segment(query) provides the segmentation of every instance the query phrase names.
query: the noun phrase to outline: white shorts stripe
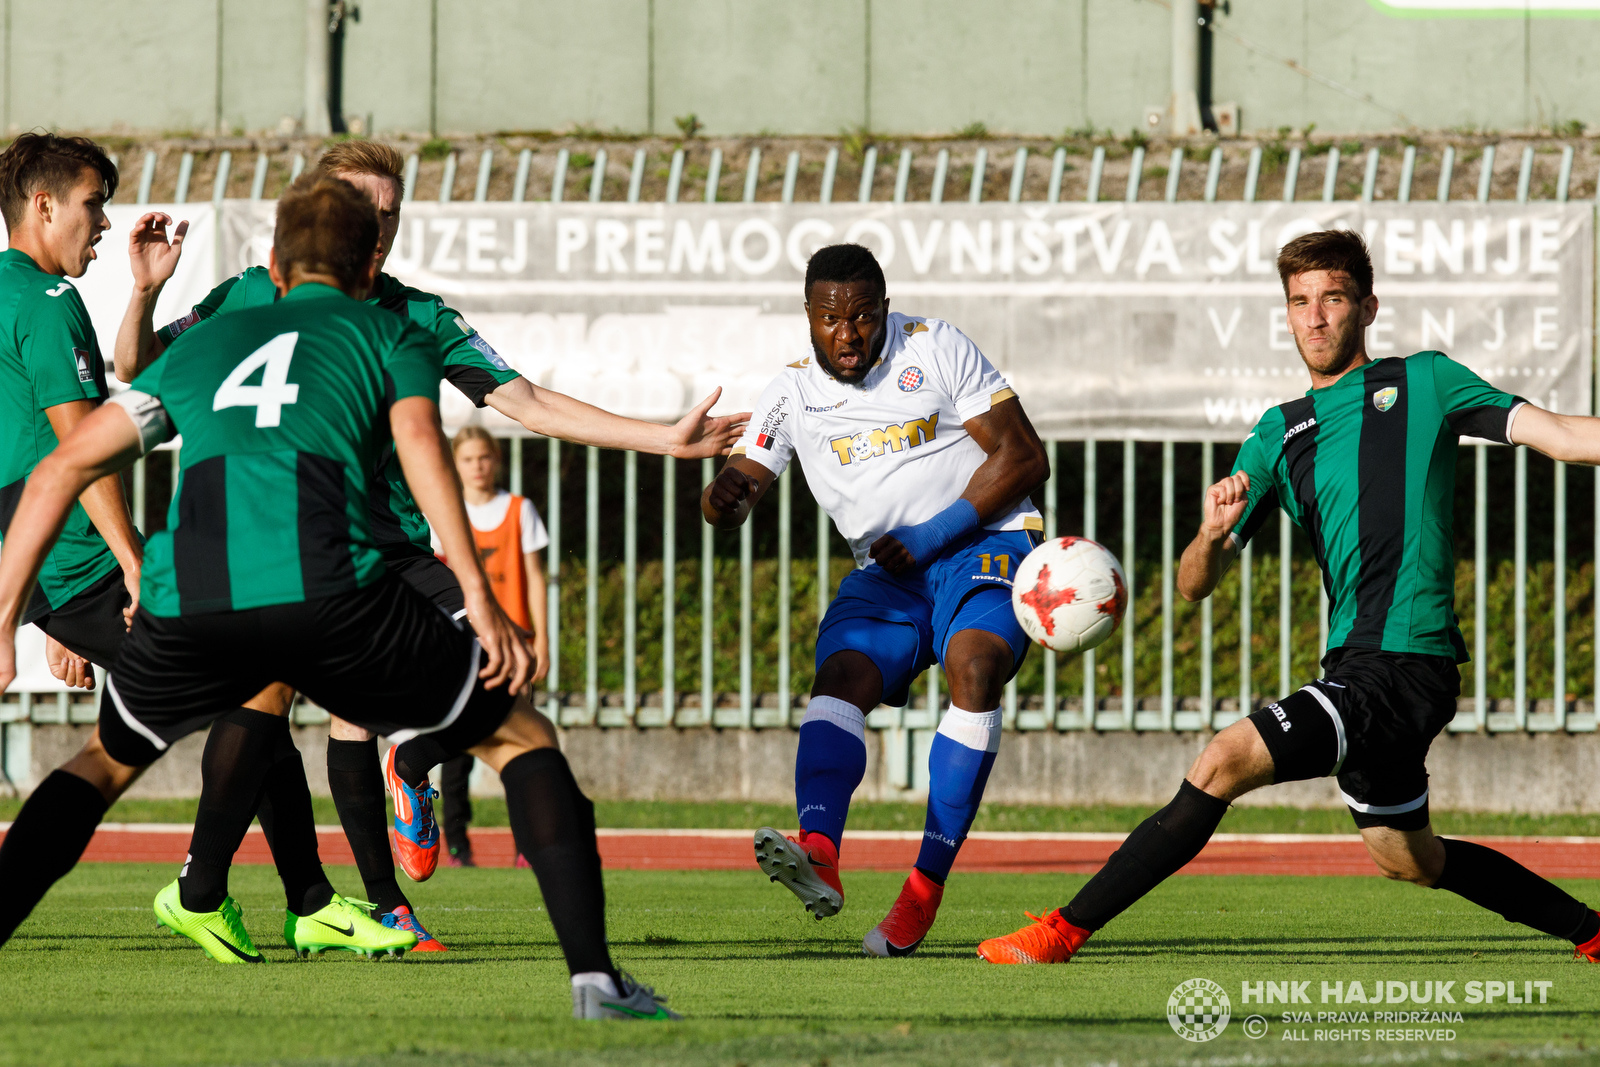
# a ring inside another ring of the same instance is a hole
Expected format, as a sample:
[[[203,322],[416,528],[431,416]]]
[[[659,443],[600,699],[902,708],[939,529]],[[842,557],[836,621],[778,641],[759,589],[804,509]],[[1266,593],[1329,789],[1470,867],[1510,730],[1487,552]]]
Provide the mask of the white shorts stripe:
[[[169,747],[167,743],[130,713],[119,694],[112,678],[108,675],[106,681],[106,687],[119,716],[128,727],[146,739],[160,752],[165,752]]]
[[[1426,804],[1429,796],[1429,790],[1425,788],[1424,792],[1418,798],[1405,803],[1394,805],[1370,805],[1359,802],[1341,790],[1341,797],[1349,807],[1359,812],[1376,815],[1388,815],[1399,814],[1416,810]]]
[[[1347,754],[1347,739],[1341,717],[1329,699],[1314,685],[1305,685],[1302,690],[1312,695],[1330,716],[1335,727],[1337,739],[1337,748],[1336,761],[1328,776],[1338,775]]]
[[[397,745],[422,735],[440,731],[450,726],[460,716],[473,692],[477,680],[480,645],[478,640],[475,636],[471,644],[468,667],[464,681],[451,709],[443,719],[434,726],[410,728],[394,732],[388,735],[391,743]]]

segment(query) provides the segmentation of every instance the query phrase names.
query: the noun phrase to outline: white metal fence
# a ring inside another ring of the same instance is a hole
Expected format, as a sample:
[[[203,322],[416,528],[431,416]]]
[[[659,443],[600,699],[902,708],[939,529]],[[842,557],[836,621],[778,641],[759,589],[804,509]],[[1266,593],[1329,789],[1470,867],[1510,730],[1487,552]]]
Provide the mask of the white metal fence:
[[[524,452],[546,459],[543,507],[552,542],[547,552],[552,650],[561,649],[563,580],[583,574],[581,667],[557,656],[546,685],[548,710],[564,726],[786,728],[798,723],[801,703],[793,660],[794,472],[784,474],[765,510],[776,510],[776,630],[770,647],[757,647],[753,623],[754,537],[749,523],[738,532],[737,632],[714,632],[718,591],[714,579],[719,535],[701,524],[698,569],[700,632],[682,633],[674,595],[659,604],[661,664],[640,664],[639,530],[655,517],[639,515],[640,457],[624,453],[620,501],[602,494],[601,449],[583,449],[582,546],[564,530],[563,445],[549,440],[510,448],[511,490],[527,488]],[[1202,730],[1219,728],[1296,685],[1293,632],[1295,536],[1287,516],[1280,516],[1278,547],[1278,669],[1276,687],[1252,685],[1257,612],[1239,612],[1237,648],[1218,648],[1213,601],[1202,602],[1192,650],[1178,649],[1173,582],[1174,559],[1199,513],[1178,513],[1176,448],[1199,449],[1199,489],[1219,472],[1213,443],[1162,442],[1159,472],[1139,469],[1134,441],[1048,441],[1054,474],[1041,493],[1047,535],[1056,536],[1064,463],[1082,465],[1080,525],[1069,531],[1100,539],[1119,552],[1128,571],[1130,594],[1156,597],[1160,608],[1146,613],[1157,635],[1135,626],[1136,600],[1117,639],[1084,657],[1072,693],[1061,683],[1066,664],[1047,654],[1036,688],[1006,688],[1005,726],[1020,730]],[[1491,614],[1489,598],[1489,448],[1467,446],[1461,460],[1474,471],[1472,596],[1469,613],[1473,660],[1464,670],[1465,700],[1452,731],[1594,731],[1593,703],[1568,701],[1568,491],[1565,464],[1552,467],[1550,688],[1546,694],[1529,689],[1529,462],[1526,449],[1515,449],[1512,494],[1515,603],[1509,619]],[[0,708],[0,722],[93,722],[96,704],[90,697],[39,691],[11,696]],[[646,478],[660,479],[662,572],[681,582],[678,528],[678,463],[646,457]],[[868,717],[873,728],[933,728],[942,709],[939,671],[934,668],[907,709],[879,708]],[[133,470],[133,507],[141,529],[160,519],[150,485],[175,480],[178,454],[152,455]],[[1137,549],[1139,526],[1156,518],[1136,511],[1137,490],[1143,477],[1160,478],[1160,552],[1153,558]],[[1135,679],[1138,642],[1159,640],[1159,683],[1109,688],[1099,680],[1098,662],[1116,662],[1120,679]],[[1509,633],[1515,651],[1510,699],[1490,700],[1486,650]],[[601,649],[621,629],[622,686],[619,693],[601,692]],[[819,510],[816,522],[815,573],[827,575],[837,554],[830,523]],[[606,566],[621,566],[623,593],[620,613],[605,613],[599,585]],[[681,692],[675,678],[681,655],[699,637],[699,688]],[[1252,545],[1237,567],[1238,604],[1250,604],[1258,570]],[[686,151],[680,148],[671,157],[665,200],[675,202],[685,193]],[[1175,665],[1180,656],[1198,657],[1198,693],[1175,692]],[[857,200],[873,200],[880,171],[876,148],[867,147]],[[723,153],[710,152],[702,198],[715,202],[723,183]],[[737,644],[737,685],[717,686],[716,654]],[[1321,199],[1334,201],[1344,158],[1328,147]],[[621,520],[622,559],[601,559],[601,526]],[[1167,164],[1166,201],[1176,201],[1187,157],[1175,147]],[[758,657],[776,659],[776,693],[757,693],[753,681]],[[1143,177],[1146,149],[1134,146],[1124,200],[1136,201]],[[1010,200],[1020,202],[1030,153],[1021,147],[1011,161]],[[1225,150],[1216,146],[1206,162],[1205,200],[1216,199]],[[894,168],[893,200],[905,203],[913,157],[906,148]],[[1237,657],[1238,690],[1223,694],[1212,685],[1219,662]],[[1376,147],[1365,154],[1361,200],[1376,196],[1380,156]],[[1406,146],[1396,200],[1411,200],[1417,148]],[[1303,153],[1290,149],[1280,196],[1295,200]],[[1052,155],[1047,199],[1058,202],[1068,155],[1063,147]],[[1092,151],[1086,198],[1100,201],[1106,151]],[[1489,200],[1495,153],[1492,144],[1479,157],[1478,201]],[[823,169],[820,200],[833,200],[841,151],[832,148]],[[495,157],[486,149],[478,159],[474,199],[486,200]],[[559,150],[549,199],[567,197],[569,152]],[[951,153],[938,151],[930,200],[944,200]],[[1243,198],[1258,197],[1263,151],[1251,148]],[[977,149],[967,200],[981,201],[989,160]],[[1098,483],[1106,451],[1121,451],[1121,486]],[[755,200],[762,156],[756,147],[746,163],[743,199]],[[533,156],[519,154],[512,199],[526,200]],[[1566,201],[1573,170],[1573,148],[1564,148],[1554,199]],[[1516,199],[1529,200],[1535,149],[1522,152]],[[641,148],[632,161],[627,199],[639,200],[647,156]],[[1436,199],[1449,199],[1456,152],[1444,150]],[[587,199],[601,200],[607,151],[598,150]],[[256,160],[251,199],[265,196],[270,161],[264,153]],[[137,196],[148,203],[157,157],[146,153]],[[800,154],[791,152],[784,173],[784,201],[793,201]],[[452,197],[459,160],[454,152],[446,159],[440,201]],[[174,199],[187,200],[193,159],[185,154]],[[216,199],[226,187],[232,156],[223,152],[213,186]],[[815,618],[825,609],[832,583],[817,581]],[[1594,502],[1595,558],[1600,558],[1600,486]],[[415,191],[418,161],[413,154],[407,164],[407,197]],[[304,706],[296,712],[303,722],[321,718],[320,710]],[[1320,603],[1321,641],[1327,640],[1327,603]],[[1590,641],[1595,659],[1585,674],[1600,668],[1600,641]],[[297,154],[288,168],[292,178],[306,165]],[[1150,567],[1160,571],[1155,583],[1138,584]],[[1589,605],[1600,633],[1600,597]],[[706,460],[699,470],[702,485],[715,466]],[[152,478],[153,464],[170,464],[170,471]]]

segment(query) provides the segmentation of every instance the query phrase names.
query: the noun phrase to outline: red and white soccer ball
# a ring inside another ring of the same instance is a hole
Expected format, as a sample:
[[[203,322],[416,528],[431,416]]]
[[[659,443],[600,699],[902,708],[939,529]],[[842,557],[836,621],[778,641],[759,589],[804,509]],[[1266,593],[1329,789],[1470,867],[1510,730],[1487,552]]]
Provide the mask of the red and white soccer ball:
[[[1083,537],[1061,537],[1041,544],[1024,559],[1015,575],[1012,595],[1014,611],[1021,626],[1035,643],[1058,652],[1085,652],[1105,642],[1120,625],[1127,603],[1127,585],[1118,559],[1101,544]]]

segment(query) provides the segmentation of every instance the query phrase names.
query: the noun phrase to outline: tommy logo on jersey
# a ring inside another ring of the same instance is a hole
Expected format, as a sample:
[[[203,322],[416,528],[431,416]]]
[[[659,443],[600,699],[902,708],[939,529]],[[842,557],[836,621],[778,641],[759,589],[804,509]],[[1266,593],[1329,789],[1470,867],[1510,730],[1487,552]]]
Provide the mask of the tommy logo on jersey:
[[[897,383],[899,389],[903,392],[913,392],[920,388],[924,380],[924,374],[920,367],[912,366],[904,370],[899,376]]]
[[[766,450],[772,447],[775,433],[788,416],[787,406],[789,402],[789,397],[782,396],[768,414],[755,438],[755,446]]]
[[[897,452],[935,440],[939,412],[934,412],[925,418],[859,432],[853,435],[834,438],[828,442],[843,466],[882,455],[886,449]]]
[[[1398,392],[1397,388],[1392,386],[1376,390],[1372,396],[1373,405],[1380,413],[1389,411],[1397,401]]]

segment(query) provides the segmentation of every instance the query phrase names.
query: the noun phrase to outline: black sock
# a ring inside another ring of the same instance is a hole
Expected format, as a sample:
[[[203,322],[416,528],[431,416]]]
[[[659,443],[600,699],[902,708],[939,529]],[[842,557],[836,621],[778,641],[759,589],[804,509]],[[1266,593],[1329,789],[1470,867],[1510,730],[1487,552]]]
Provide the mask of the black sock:
[[[314,816],[302,757],[294,743],[286,717],[275,740],[272,765],[265,776],[257,816],[272,852],[277,871],[284,888],[287,909],[298,915],[308,915],[326,906],[332,900],[333,890],[325,875],[319,855]]]
[[[350,741],[329,738],[327,753],[327,768],[330,791],[364,884],[365,893],[378,915],[410,904],[397,882],[388,836],[388,812],[376,740]]]
[[[501,772],[515,844],[532,866],[570,973],[601,972],[616,975],[606,943],[604,893],[600,858],[597,849],[593,806],[578,786],[562,753],[554,747],[530,751],[508,762]]]
[[[930,882],[942,887],[945,883],[946,879],[922,867],[916,867],[915,869],[922,873]]]
[[[0,896],[0,945],[7,941],[53,884],[72,870],[90,841],[108,806],[98,789],[84,779],[64,770],[55,770],[33,791],[13,822],[0,847],[0,884],[5,890]]]
[[[1513,922],[1520,923],[1575,944],[1583,944],[1600,932],[1600,918],[1585,904],[1502,853],[1472,842],[1441,838],[1446,854],[1445,866],[1433,888],[1450,891]]]
[[[1061,913],[1068,923],[1092,931],[1100,928],[1194,858],[1210,838],[1228,808],[1228,802],[1212,797],[1185,779],[1172,802],[1138,826]]]
[[[444,748],[429,736],[425,735],[401,744],[396,751],[395,772],[409,787],[418,788],[426,781],[433,767],[447,762],[458,754]]]
[[[470,793],[470,776],[476,758],[469,754],[463,754],[445,761],[441,775],[440,790],[443,812],[441,823],[446,846],[452,856],[471,851],[467,833],[472,816]]]
[[[226,898],[230,864],[255,814],[278,735],[286,727],[281,717],[241,707],[234,709],[212,723],[202,759],[202,788],[188,859],[179,877],[181,906],[190,911],[215,911]]]

